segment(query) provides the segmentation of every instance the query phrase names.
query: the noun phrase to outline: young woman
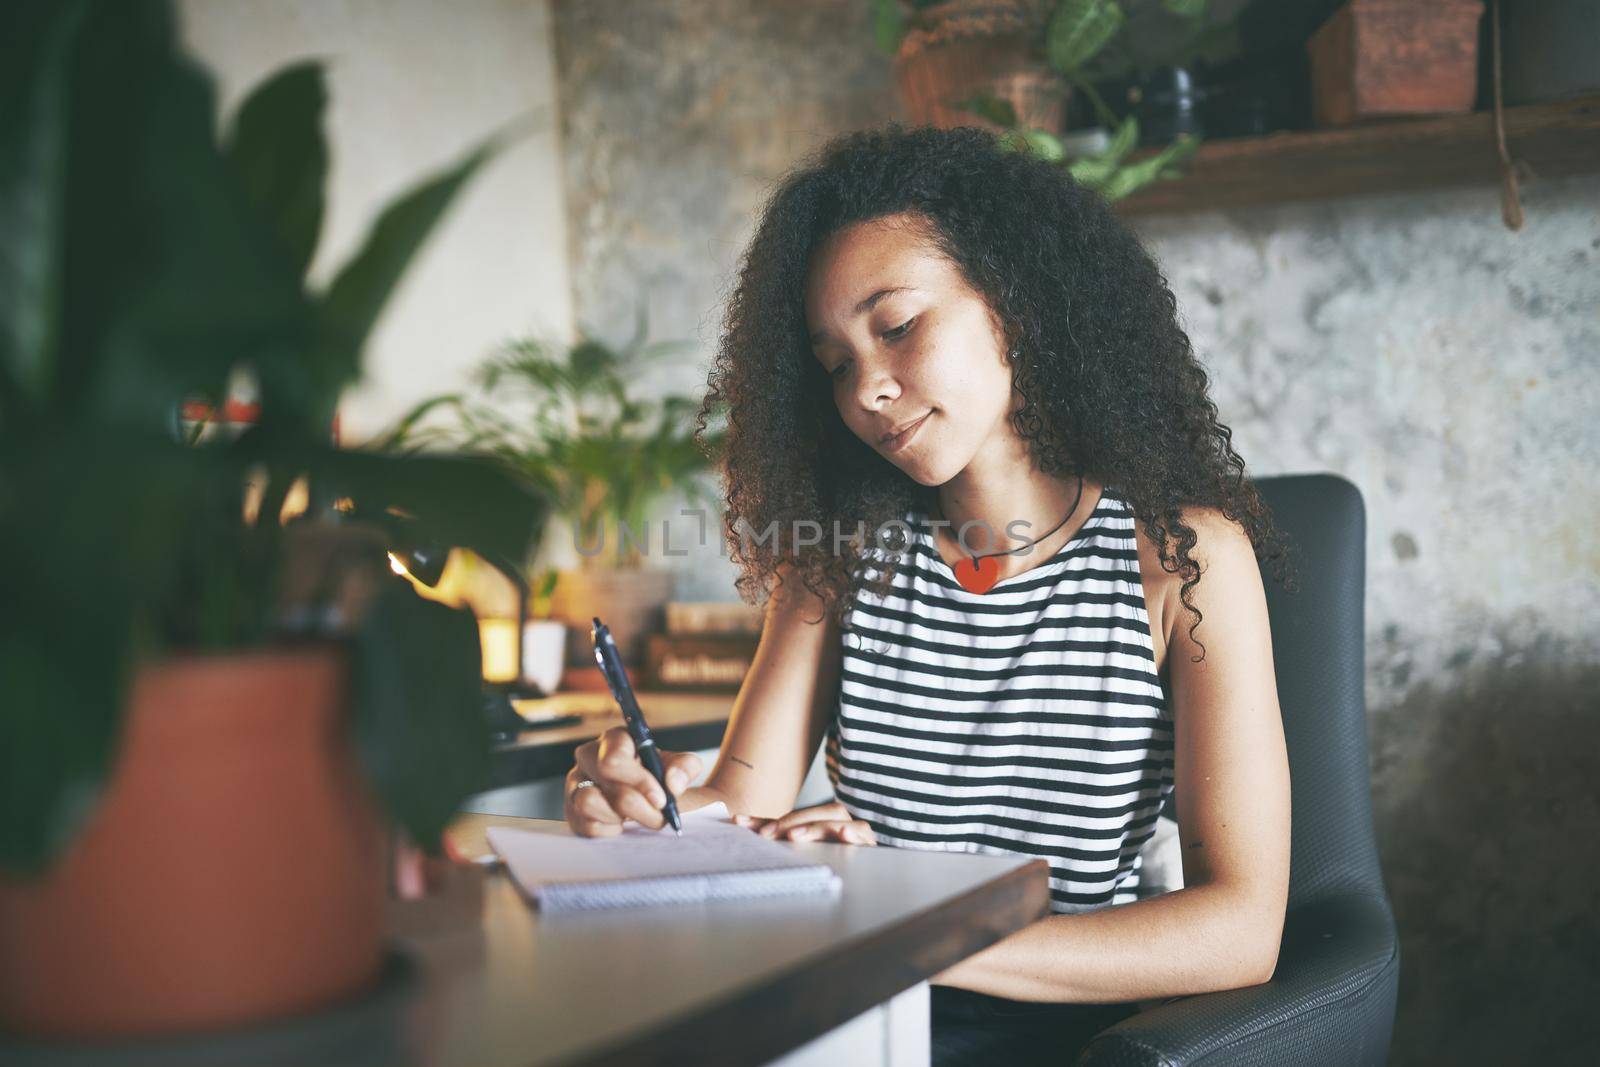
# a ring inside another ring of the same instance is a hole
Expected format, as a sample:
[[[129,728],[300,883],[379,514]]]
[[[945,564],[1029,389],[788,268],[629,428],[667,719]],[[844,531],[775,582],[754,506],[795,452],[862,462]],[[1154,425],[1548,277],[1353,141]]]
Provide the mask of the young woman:
[[[1152,1000],[1263,983],[1273,974],[1287,898],[1290,788],[1259,561],[1283,559],[1282,544],[1214,408],[1160,268],[1100,198],[1051,165],[1007,149],[983,130],[889,127],[838,138],[777,187],[746,253],[699,420],[726,411],[726,530],[743,597],[769,593],[760,648],[736,701],[715,768],[702,786],[694,753],[664,754],[681,811],[722,800],[743,824],[769,837],[949,851],[1023,853],[1049,860],[1052,914],[933,978],[934,1063],[1064,1061],[1094,1033]],[[581,835],[617,834],[627,820],[659,829],[661,793],[620,727],[579,749],[568,782],[567,821]],[[1169,793],[1176,793],[1185,888],[1140,899],[1141,850]],[[823,741],[835,802],[791,811],[805,775]]]

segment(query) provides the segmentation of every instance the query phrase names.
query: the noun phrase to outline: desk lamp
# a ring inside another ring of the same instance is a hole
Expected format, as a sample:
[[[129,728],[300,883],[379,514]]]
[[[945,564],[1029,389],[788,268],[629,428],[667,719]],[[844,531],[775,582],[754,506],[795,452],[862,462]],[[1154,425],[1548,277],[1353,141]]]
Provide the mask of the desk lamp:
[[[484,708],[487,721],[496,740],[506,740],[525,730],[582,723],[582,716],[570,715],[538,720],[537,725],[523,718],[511,703],[515,699],[535,699],[550,695],[524,681],[524,647],[529,587],[519,568],[509,561],[494,554],[477,551],[477,555],[510,580],[516,589],[518,602],[515,638],[515,674],[509,681],[484,681],[486,697]],[[447,546],[419,544],[389,553],[395,563],[420,584],[434,589],[442,577],[450,550]]]

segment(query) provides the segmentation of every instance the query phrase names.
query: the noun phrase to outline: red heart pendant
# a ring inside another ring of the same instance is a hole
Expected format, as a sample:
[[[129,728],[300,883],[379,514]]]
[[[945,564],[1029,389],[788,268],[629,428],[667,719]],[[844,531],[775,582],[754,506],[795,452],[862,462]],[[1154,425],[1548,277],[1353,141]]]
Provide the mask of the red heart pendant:
[[[970,592],[980,594],[987,592],[998,580],[999,563],[994,556],[975,559],[968,558],[960,560],[952,570],[961,586]]]

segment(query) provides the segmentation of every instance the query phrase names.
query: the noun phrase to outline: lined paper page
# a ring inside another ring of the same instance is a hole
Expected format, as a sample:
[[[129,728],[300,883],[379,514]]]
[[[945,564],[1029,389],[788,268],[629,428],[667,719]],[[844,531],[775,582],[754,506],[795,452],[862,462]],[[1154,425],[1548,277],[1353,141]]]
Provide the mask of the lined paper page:
[[[682,815],[684,832],[681,838],[670,829],[652,830],[630,822],[620,834],[604,837],[536,832],[501,826],[487,828],[486,837],[524,893],[541,909],[589,908],[726,899],[836,890],[841,882],[832,868],[797,855],[789,848],[732,823],[725,805],[719,802]]]

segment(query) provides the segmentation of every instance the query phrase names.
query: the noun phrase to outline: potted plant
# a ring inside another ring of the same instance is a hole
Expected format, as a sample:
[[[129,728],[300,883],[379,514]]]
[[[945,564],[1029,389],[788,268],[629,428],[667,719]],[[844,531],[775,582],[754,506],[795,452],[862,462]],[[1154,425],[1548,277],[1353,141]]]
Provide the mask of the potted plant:
[[[571,524],[579,565],[559,570],[549,594],[549,616],[568,625],[567,677],[571,686],[603,688],[587,638],[592,617],[605,619],[626,662],[641,663],[644,640],[673,591],[673,572],[646,566],[647,551],[659,552],[665,524],[653,523],[655,505],[679,490],[695,501],[716,502],[698,476],[707,471],[722,440],[721,432],[708,433],[706,452],[694,440],[692,418],[699,404],[685,395],[649,399],[633,396],[629,382],[649,362],[688,348],[685,342],[647,342],[647,318],[641,306],[632,337],[620,347],[609,346],[584,328],[571,346],[532,338],[510,342],[479,366],[475,394],[449,394],[426,399],[403,417],[384,438],[385,446],[416,451],[439,445],[480,449],[495,456],[529,487],[551,498],[555,515]]]
[[[980,124],[1000,131],[1005,148],[1030,152],[1063,168],[1113,202],[1155,181],[1181,176],[1181,164],[1199,145],[1199,136],[1183,131],[1153,155],[1132,161],[1129,154],[1144,141],[1137,114],[1117,115],[1096,87],[1134,73],[1134,85],[1188,84],[1188,66],[1232,39],[1231,26],[1212,22],[1205,0],[1162,0],[1161,9],[1181,25],[1176,52],[1151,71],[1141,72],[1126,35],[1127,19],[1118,0],[1009,0],[1005,3],[916,4],[908,11],[904,0],[874,0],[874,22],[880,47],[894,46],[898,71],[906,73],[909,50],[924,50],[923,37],[985,38],[993,35],[983,27],[1004,28],[1004,56],[1026,53],[1049,72],[1057,104],[1047,107],[1028,93],[1019,93],[1005,63],[993,66],[988,74],[978,75],[964,58],[962,70],[920,95],[940,94],[941,107],[934,109],[908,96],[907,108],[915,120],[941,125]],[[1082,94],[1099,125],[1073,135],[1064,131],[1071,94]],[[931,87],[938,79],[918,74]],[[1045,85],[1036,75],[1028,84]],[[942,61],[925,57],[923,64]],[[1138,110],[1138,96],[1129,102]]]
[[[0,121],[0,550],[0,679],[0,1030],[36,1038],[98,1038],[209,1030],[301,1012],[361,994],[380,974],[388,826],[432,848],[461,800],[487,779],[477,633],[470,616],[418,597],[384,566],[393,531],[520,554],[546,505],[486,459],[460,456],[402,457],[332,448],[330,426],[340,391],[358,376],[364,339],[411,256],[459,189],[494,151],[491,141],[389,205],[327,289],[313,293],[302,280],[320,231],[326,163],[321,67],[306,63],[279,74],[250,95],[219,144],[212,83],[178,48],[165,0],[24,0],[12,9],[14,41]],[[257,417],[241,434],[179,434],[178,412],[197,399],[214,410],[241,376],[255,386]]]
[[[894,57],[894,73],[900,96],[913,122],[947,127],[971,121],[961,102],[981,93],[1006,101],[1028,126],[1059,134],[1064,128],[1068,88],[1063,78],[1049,67],[1041,44],[1050,9],[1038,0],[873,0],[873,27],[879,47]]]

